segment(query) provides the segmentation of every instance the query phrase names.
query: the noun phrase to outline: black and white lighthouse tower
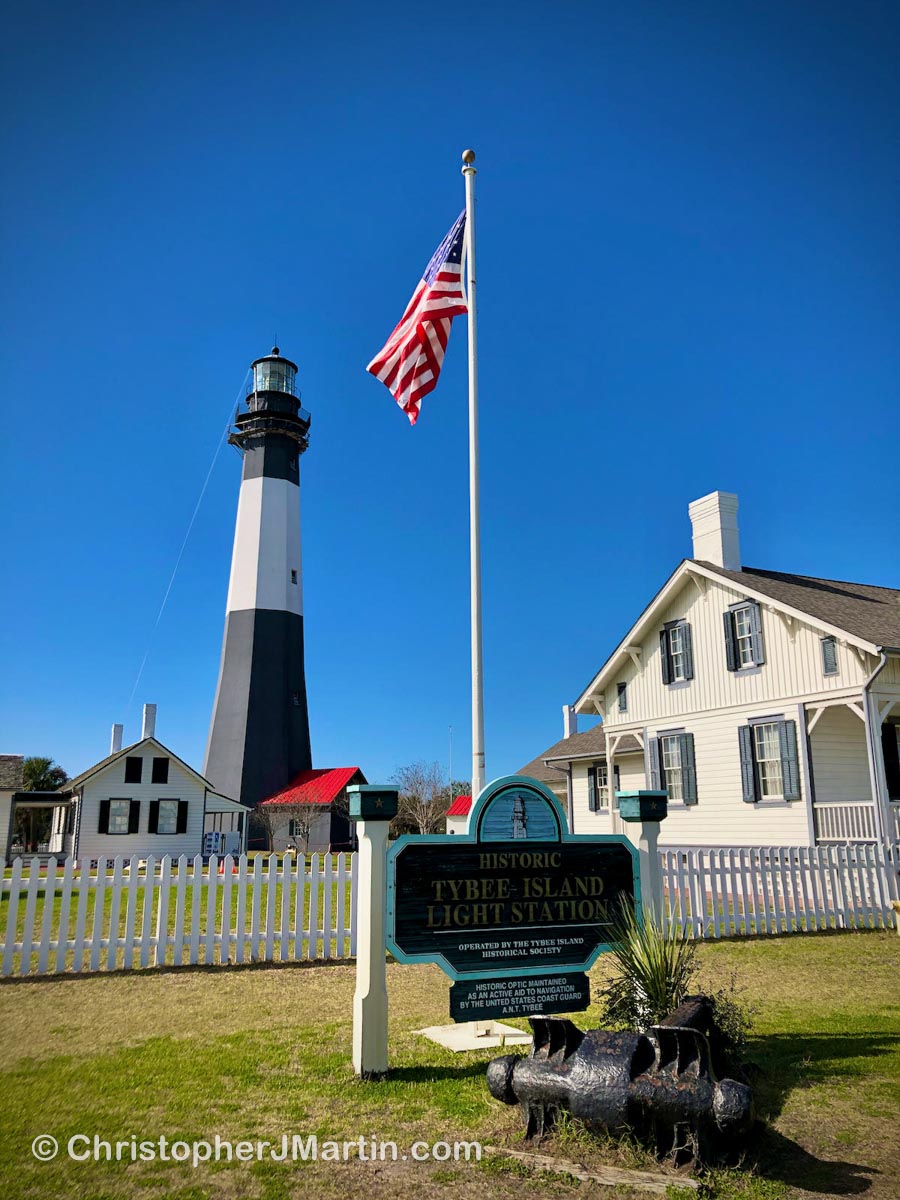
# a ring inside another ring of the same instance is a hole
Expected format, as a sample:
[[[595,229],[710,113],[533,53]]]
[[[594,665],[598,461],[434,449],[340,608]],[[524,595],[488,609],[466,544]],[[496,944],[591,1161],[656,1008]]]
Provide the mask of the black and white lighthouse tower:
[[[250,807],[287,785],[299,772],[312,768],[304,664],[300,516],[299,459],[307,447],[311,415],[302,408],[296,386],[297,365],[281,356],[278,347],[252,364],[253,378],[246,411],[239,412],[229,439],[243,454],[243,469],[236,523],[221,662],[203,773],[223,794]]]

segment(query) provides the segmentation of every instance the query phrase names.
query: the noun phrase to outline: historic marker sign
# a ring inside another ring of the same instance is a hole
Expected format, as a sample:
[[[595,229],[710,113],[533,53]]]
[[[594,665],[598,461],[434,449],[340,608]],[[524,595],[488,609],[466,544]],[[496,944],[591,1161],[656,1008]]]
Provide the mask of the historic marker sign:
[[[590,1004],[589,980],[586,974],[577,972],[567,972],[558,974],[456,981],[450,988],[450,1015],[456,1021],[482,1020],[500,1015],[508,1017],[538,1015],[561,1012],[576,1012],[585,1010]]]
[[[534,990],[531,1012],[578,1011],[582,994],[577,985],[547,985],[545,977],[584,972],[609,945],[610,924],[622,897],[639,903],[637,853],[627,838],[611,835],[569,835],[562,807],[550,791],[535,780],[512,776],[490,784],[474,804],[467,836],[405,836],[389,850],[387,946],[400,961],[434,961],[456,980],[493,981],[506,998],[492,1007],[486,1002],[490,990],[458,993],[452,1001],[453,1015],[462,1018],[517,1012],[527,1006],[528,987],[509,991],[511,979],[544,979],[540,1000]]]

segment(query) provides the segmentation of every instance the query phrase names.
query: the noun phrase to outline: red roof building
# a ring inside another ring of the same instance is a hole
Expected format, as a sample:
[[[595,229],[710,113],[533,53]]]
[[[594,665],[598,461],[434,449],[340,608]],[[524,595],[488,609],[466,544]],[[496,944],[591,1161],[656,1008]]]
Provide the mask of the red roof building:
[[[266,824],[271,825],[271,849],[281,851],[294,845],[309,852],[325,850],[341,851],[355,849],[355,828],[349,818],[346,789],[351,784],[366,784],[367,780],[358,766],[322,769],[310,769],[299,772],[286,787],[263,800],[259,806],[270,814]],[[317,815],[312,825],[307,811],[314,806],[321,809],[321,819]],[[306,810],[307,816],[295,810]]]
[[[446,816],[457,816],[463,817],[468,815],[471,809],[472,803],[472,795],[460,795],[455,798],[447,811]]]
[[[298,773],[287,787],[260,802],[266,805],[289,805],[298,806],[331,804],[340,794],[342,790],[352,782],[358,773],[361,777],[358,782],[366,783],[358,766],[306,770]]]

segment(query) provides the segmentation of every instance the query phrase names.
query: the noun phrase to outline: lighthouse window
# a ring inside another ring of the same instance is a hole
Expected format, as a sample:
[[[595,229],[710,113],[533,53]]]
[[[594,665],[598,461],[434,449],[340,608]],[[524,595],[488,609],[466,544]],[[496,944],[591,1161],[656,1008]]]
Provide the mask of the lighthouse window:
[[[298,583],[298,573],[296,569],[291,569],[291,583],[295,585]]]
[[[297,690],[292,693],[292,705],[298,707],[300,706],[300,694]]]

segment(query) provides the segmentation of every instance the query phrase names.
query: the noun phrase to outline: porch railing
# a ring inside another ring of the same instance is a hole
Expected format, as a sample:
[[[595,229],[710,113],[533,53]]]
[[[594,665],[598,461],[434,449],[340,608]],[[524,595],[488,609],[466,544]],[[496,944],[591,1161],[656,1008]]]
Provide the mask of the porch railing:
[[[875,843],[878,839],[878,828],[876,811],[873,803],[867,800],[850,801],[816,802],[813,807],[815,836],[817,844],[842,843]]]

